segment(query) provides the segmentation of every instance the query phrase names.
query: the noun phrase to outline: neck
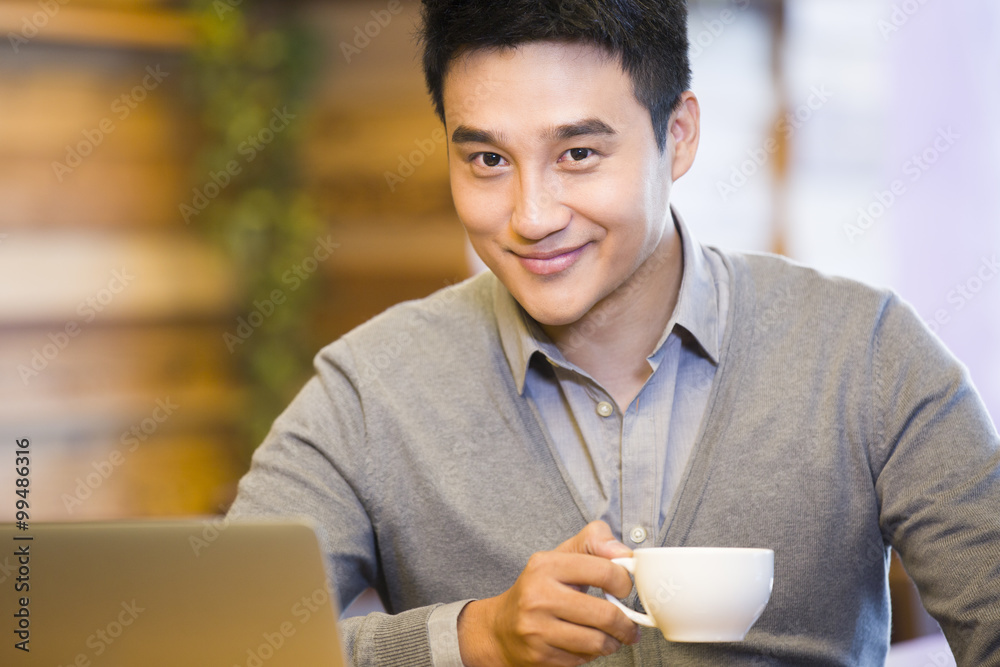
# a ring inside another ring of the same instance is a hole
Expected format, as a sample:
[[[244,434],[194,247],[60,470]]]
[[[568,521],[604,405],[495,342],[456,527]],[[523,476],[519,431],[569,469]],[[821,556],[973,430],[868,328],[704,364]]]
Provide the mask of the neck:
[[[646,261],[616,290],[596,304],[584,317],[570,325],[542,327],[545,332],[568,360],[587,372],[611,394],[622,412],[627,409],[651,373],[647,358],[654,350],[676,306],[683,272],[683,259],[679,234],[671,229],[671,234],[665,237]]]

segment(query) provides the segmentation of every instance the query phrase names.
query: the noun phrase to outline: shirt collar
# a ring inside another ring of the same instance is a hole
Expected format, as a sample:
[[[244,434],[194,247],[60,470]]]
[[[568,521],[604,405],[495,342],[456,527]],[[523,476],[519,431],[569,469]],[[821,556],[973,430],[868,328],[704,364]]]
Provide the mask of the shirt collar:
[[[656,369],[660,352],[676,325],[686,330],[709,358],[717,365],[719,354],[719,328],[718,293],[715,278],[705,256],[705,249],[695,239],[677,211],[671,206],[674,222],[681,239],[683,262],[682,280],[675,309],[649,360]],[[519,393],[523,394],[525,378],[530,361],[535,353],[540,353],[554,363],[572,367],[536,322],[521,307],[498,279],[494,287],[494,312],[497,319],[502,348],[509,364]]]

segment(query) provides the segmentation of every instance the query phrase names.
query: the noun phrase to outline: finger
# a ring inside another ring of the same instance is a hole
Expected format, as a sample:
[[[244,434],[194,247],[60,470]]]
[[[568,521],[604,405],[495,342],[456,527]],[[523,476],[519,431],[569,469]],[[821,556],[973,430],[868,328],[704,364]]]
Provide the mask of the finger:
[[[546,664],[582,664],[603,656],[609,655],[620,649],[623,643],[612,636],[594,628],[551,617],[543,630],[548,654],[542,661]]]
[[[552,648],[571,656],[576,661],[569,664],[583,664],[600,657],[610,655],[618,651],[623,644],[612,637],[595,629],[563,622],[562,631],[554,635],[553,639]]]
[[[509,664],[526,665],[537,665],[547,667],[577,667],[591,662],[602,655],[584,655],[549,646],[525,659],[519,659],[514,656],[509,657]]]
[[[568,586],[591,586],[599,588],[619,597],[626,597],[632,589],[632,581],[625,569],[602,557],[574,553],[540,552],[531,556],[524,572],[531,577],[539,576],[557,581]]]
[[[631,644],[639,640],[639,630],[637,625],[629,619],[616,607],[606,600],[570,590],[558,601],[560,605],[555,614],[559,619],[575,626],[594,629],[607,636],[617,644]],[[580,652],[581,648],[561,645],[561,648]]]
[[[589,553],[601,557],[608,559],[627,557],[633,556],[633,551],[623,543],[612,537],[611,539],[599,542],[595,542],[589,545]]]
[[[616,539],[607,523],[599,520],[590,523],[580,532],[557,547],[555,551],[567,553],[579,553],[599,556],[606,558],[627,557],[632,555],[632,551],[625,545]]]
[[[516,616],[506,619],[510,627],[498,637],[507,664],[526,665],[580,665],[617,650],[619,644],[615,639],[600,631],[564,621],[557,616],[578,602],[565,594],[572,589],[549,579],[543,591],[536,590],[527,596],[520,596],[515,603],[519,610]],[[574,595],[587,598],[586,594],[574,593]]]

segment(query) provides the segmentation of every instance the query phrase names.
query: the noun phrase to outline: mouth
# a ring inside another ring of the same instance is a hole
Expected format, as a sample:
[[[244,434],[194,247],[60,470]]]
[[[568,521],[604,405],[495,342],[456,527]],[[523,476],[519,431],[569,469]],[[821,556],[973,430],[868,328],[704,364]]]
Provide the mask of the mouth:
[[[514,253],[523,267],[528,271],[537,275],[551,275],[564,271],[574,265],[581,257],[585,248],[590,245],[589,242],[574,248],[565,248],[543,253]]]

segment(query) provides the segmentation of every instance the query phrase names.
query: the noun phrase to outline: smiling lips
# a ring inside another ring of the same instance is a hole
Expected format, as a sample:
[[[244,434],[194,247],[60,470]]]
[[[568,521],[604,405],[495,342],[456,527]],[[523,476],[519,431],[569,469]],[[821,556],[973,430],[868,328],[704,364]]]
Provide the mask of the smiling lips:
[[[557,250],[545,253],[514,253],[523,267],[530,272],[539,275],[550,275],[564,271],[576,263],[582,255],[584,250],[590,243],[586,243],[578,247],[574,248]]]

